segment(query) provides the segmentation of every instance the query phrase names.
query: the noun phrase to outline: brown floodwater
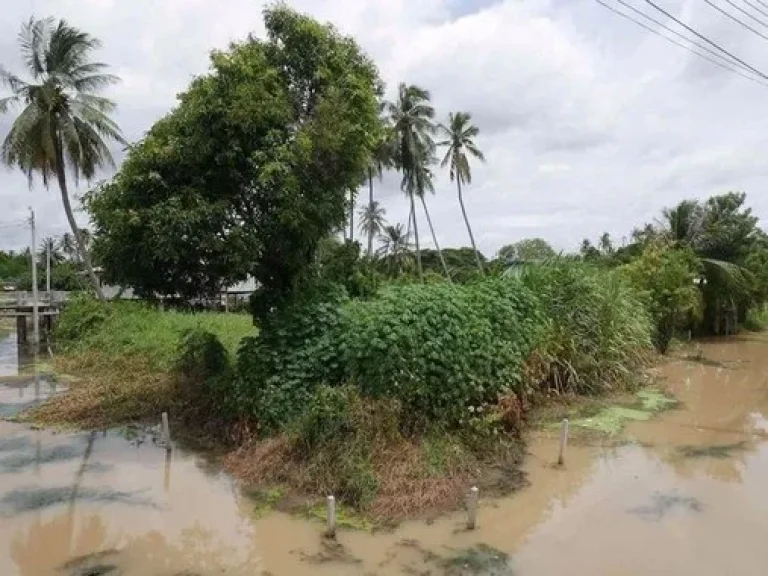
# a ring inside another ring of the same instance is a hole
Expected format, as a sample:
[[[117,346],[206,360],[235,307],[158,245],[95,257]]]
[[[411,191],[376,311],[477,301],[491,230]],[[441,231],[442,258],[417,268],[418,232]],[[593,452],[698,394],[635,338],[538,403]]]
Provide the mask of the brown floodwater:
[[[526,465],[530,486],[505,499],[481,500],[476,531],[464,530],[464,513],[451,514],[432,522],[407,522],[392,532],[374,534],[341,529],[335,544],[322,537],[323,523],[275,513],[259,514],[259,507],[239,491],[237,485],[203,457],[175,448],[169,457],[150,432],[133,429],[93,433],[61,434],[0,421],[0,576],[109,575],[117,576],[236,575],[511,574],[526,576],[569,574],[594,576],[676,574],[719,575],[768,575],[768,336],[747,336],[698,344],[701,357],[694,361],[674,360],[660,368],[669,388],[682,402],[682,407],[627,427],[620,439],[573,441],[562,469],[552,465],[557,455],[557,439],[542,431],[531,440]],[[0,342],[0,415],[60,391],[43,377],[1,378],[18,372],[23,365],[11,336]]]

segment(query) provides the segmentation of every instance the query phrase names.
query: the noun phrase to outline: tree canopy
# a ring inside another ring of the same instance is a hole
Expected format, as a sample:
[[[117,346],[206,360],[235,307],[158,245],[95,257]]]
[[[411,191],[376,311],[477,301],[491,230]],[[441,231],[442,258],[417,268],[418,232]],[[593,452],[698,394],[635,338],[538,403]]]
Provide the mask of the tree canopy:
[[[558,255],[547,241],[541,238],[526,238],[515,243],[503,246],[498,252],[499,258],[506,260],[514,259],[525,261],[540,261],[552,259]]]
[[[313,261],[318,241],[345,224],[348,190],[358,185],[367,169],[381,130],[378,100],[381,89],[376,67],[352,39],[342,36],[331,25],[324,25],[279,4],[264,10],[267,39],[251,37],[211,56],[211,72],[194,80],[175,110],[154,125],[144,140],[132,148],[117,177],[92,191],[85,200],[96,226],[95,251],[109,281],[132,286],[143,296],[174,294],[189,298],[205,294],[252,275],[260,286],[254,315],[265,315],[291,293],[305,268]]]

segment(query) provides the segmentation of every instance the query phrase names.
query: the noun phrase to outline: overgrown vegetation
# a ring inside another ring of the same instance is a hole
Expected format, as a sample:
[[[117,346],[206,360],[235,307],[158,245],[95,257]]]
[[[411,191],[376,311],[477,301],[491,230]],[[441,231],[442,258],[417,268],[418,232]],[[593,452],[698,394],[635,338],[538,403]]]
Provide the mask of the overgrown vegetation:
[[[34,418],[52,424],[71,424],[95,428],[156,418],[163,410],[179,411],[180,407],[196,406],[201,409],[199,394],[189,395],[190,389],[180,388],[180,378],[173,372],[178,365],[192,372],[194,362],[204,361],[207,372],[197,372],[195,376],[207,377],[214,372],[222,374],[223,356],[230,360],[240,339],[254,330],[250,316],[246,315],[162,311],[137,303],[100,303],[90,297],[75,297],[68,303],[56,327],[55,336],[57,351],[54,362],[56,371],[65,375],[73,374],[75,378],[65,377],[71,387],[69,394],[57,396],[35,411]],[[186,345],[180,354],[179,346],[182,337]],[[201,341],[200,333],[210,334]],[[212,354],[207,345],[216,347]]]

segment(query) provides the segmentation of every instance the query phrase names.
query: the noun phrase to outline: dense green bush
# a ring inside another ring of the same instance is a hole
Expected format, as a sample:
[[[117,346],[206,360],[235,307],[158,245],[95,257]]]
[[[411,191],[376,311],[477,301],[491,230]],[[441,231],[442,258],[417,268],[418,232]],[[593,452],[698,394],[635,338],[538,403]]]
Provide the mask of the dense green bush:
[[[346,376],[366,394],[375,397],[390,397],[399,399],[410,417],[456,426],[465,422],[473,410],[495,400],[505,390],[520,391],[522,383],[522,367],[540,337],[542,322],[536,297],[525,287],[505,280],[496,279],[469,285],[434,284],[391,287],[381,291],[376,299],[366,302],[351,302],[344,309],[344,331],[341,346]]]
[[[269,433],[295,418],[305,407],[315,387],[324,383],[339,383],[341,367],[336,339],[340,322],[341,305],[348,298],[343,288],[332,285],[323,285],[305,293],[278,311],[265,318],[258,336],[244,339],[238,351],[238,376],[233,391],[240,415],[256,417],[262,430]]]
[[[59,344],[63,346],[73,345],[97,332],[110,316],[110,308],[105,304],[86,294],[71,295],[55,327],[54,336]]]
[[[641,291],[654,324],[654,344],[661,354],[665,354],[676,331],[689,328],[701,320],[703,309],[702,293],[694,281],[701,277],[702,269],[701,262],[690,248],[675,248],[663,243],[652,243],[645,247],[641,256],[631,263],[623,267],[622,271],[637,289]]]
[[[249,416],[255,416],[264,432],[276,429],[296,418],[305,408],[318,385],[354,384],[367,397],[396,399],[402,403],[410,425],[435,421],[453,427],[469,422],[470,411],[496,400],[498,395],[509,389],[519,391],[522,384],[522,366],[537,342],[542,323],[535,296],[523,286],[498,279],[465,286],[445,284],[390,286],[369,301],[347,301],[343,291],[315,293],[268,317],[258,338],[247,339],[239,349],[239,376],[235,392],[238,406]]]
[[[651,323],[648,312],[639,293],[616,272],[596,268],[586,264],[565,261],[525,268],[518,280],[538,296],[546,315],[546,335],[528,366],[531,381],[558,392],[595,393],[625,385],[633,379],[636,368],[643,364],[651,347]]]

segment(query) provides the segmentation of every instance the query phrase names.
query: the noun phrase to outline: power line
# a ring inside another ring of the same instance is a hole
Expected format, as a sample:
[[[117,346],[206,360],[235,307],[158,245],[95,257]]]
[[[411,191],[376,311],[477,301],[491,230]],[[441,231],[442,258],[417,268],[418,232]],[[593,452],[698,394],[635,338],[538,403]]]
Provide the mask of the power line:
[[[766,12],[761,9],[753,4],[748,0],[743,0],[745,4],[746,4],[761,14],[765,16],[768,16],[768,12]],[[768,9],[768,4],[765,3],[760,0],[756,0],[759,4]]]
[[[736,17],[731,14],[709,0],[704,0],[706,3],[730,19],[739,24],[743,27],[751,31],[762,38],[768,41],[768,36],[765,35]]]
[[[764,87],[768,87],[768,84],[742,72],[740,68],[728,66],[701,53],[679,42],[668,37],[647,25],[607,4],[602,0],[595,0],[596,2],[620,16],[629,20],[652,33],[657,35],[671,43],[719,67],[739,75],[740,76]]]
[[[740,65],[736,62],[726,57],[712,49],[704,45],[699,43],[649,15],[629,4],[623,0],[618,0],[616,1],[640,16],[650,21],[685,41],[690,43],[702,50],[725,62],[730,65],[734,65],[738,68],[748,71],[749,69]]]
[[[736,4],[731,0],[725,0],[728,4],[735,8],[740,12],[744,14],[753,20],[765,27],[768,27],[768,24],[767,24],[743,8]]]
[[[701,34],[675,17],[664,9],[657,5],[651,0],[645,0],[645,2],[677,23],[698,37],[741,64],[764,79],[768,79],[768,76],[745,62],[720,46],[716,43]]]

